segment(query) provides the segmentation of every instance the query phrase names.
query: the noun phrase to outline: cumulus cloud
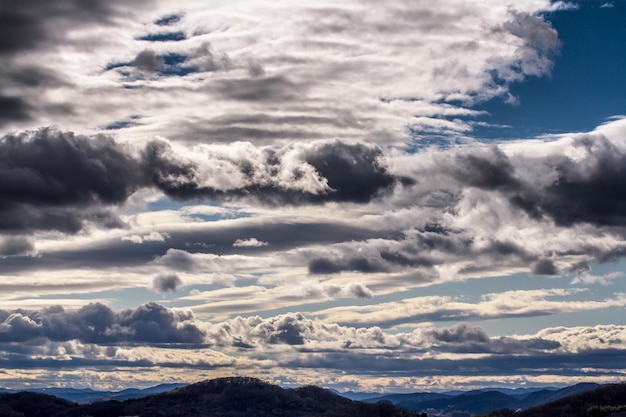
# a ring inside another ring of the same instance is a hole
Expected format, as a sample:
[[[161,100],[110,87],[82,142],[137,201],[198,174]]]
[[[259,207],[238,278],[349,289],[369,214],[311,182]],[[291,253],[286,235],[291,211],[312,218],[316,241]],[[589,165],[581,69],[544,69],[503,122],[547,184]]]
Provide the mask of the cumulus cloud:
[[[623,272],[618,271],[599,276],[589,273],[585,273],[578,275],[571,280],[572,284],[598,284],[606,286],[613,284],[616,280],[624,277],[625,275]]]
[[[137,69],[145,71],[154,71],[161,67],[163,63],[156,55],[156,53],[152,50],[147,49],[137,54],[137,55],[131,64]]]
[[[122,241],[123,240],[129,241],[138,244],[145,242],[164,242],[169,235],[154,231],[150,233],[142,235],[134,235],[126,236],[122,237]]]
[[[260,247],[269,245],[269,243],[267,242],[257,240],[259,239],[253,238],[249,238],[247,239],[237,239],[233,244],[234,247]]]
[[[0,310],[0,342],[6,342],[39,340],[62,341],[77,340],[87,343],[113,344],[118,343],[166,343],[170,344],[183,343],[203,343],[205,331],[190,312],[169,309],[154,303],[149,303],[136,308],[123,310],[117,313],[101,303],[93,303],[74,311],[66,311],[60,307],[51,307],[38,311],[19,310],[11,311]]]
[[[552,261],[546,259],[542,259],[533,264],[531,268],[531,273],[538,275],[558,275],[559,271]]]
[[[307,286],[304,291],[306,296],[309,297],[313,296],[316,297],[353,297],[367,299],[371,299],[373,296],[373,291],[365,285],[358,283],[352,283],[348,285],[330,284],[316,284]]]
[[[75,232],[81,229],[87,220],[105,226],[118,226],[122,223],[114,214],[102,207],[123,203],[139,184],[140,172],[134,159],[111,139],[103,136],[92,138],[60,132],[54,129],[41,129],[36,131],[7,135],[0,142],[0,192],[2,196],[0,229],[6,232],[35,230],[39,229]]]
[[[183,154],[177,156],[168,145],[162,142],[153,142],[146,147],[141,160],[135,159],[130,151],[106,136],[86,137],[49,129],[41,129],[37,131],[5,136],[0,143],[4,157],[0,162],[4,184],[2,188],[4,219],[3,230],[49,229],[74,232],[81,229],[85,221],[94,221],[106,226],[119,226],[121,222],[101,205],[121,205],[139,188],[153,185],[172,197],[183,200],[199,198],[239,198],[250,197],[265,202],[281,201],[296,204],[342,201],[367,202],[381,193],[390,191],[398,179],[389,173],[379,160],[383,151],[376,146],[336,141],[322,141],[311,146],[257,149],[248,144],[241,144],[241,152],[221,147],[206,147],[199,149],[205,159],[192,159]]]
[[[196,147],[198,154],[194,156],[178,155],[171,146],[164,142],[153,142],[148,145],[143,155],[144,173],[163,192],[175,199],[251,197],[269,203],[313,204],[331,201],[350,201],[362,203],[368,202],[381,193],[390,192],[395,184],[401,180],[388,172],[382,161],[383,151],[379,146],[361,143],[351,143],[334,140],[275,148],[271,147],[257,148],[248,143],[236,143],[227,148],[221,145]]]
[[[153,278],[152,283],[152,287],[156,292],[163,293],[176,291],[179,287],[183,285],[183,282],[179,276],[175,274],[169,274],[167,275],[159,275]]]
[[[102,305],[92,304],[74,312],[52,307],[37,311],[0,311],[0,343],[3,347],[0,362],[19,366],[28,359],[30,364],[53,369],[58,366],[50,357],[62,358],[66,373],[84,367],[131,367],[136,371],[145,367],[183,370],[187,378],[205,370],[226,366],[230,372],[240,372],[254,364],[255,369],[285,368],[285,372],[299,373],[306,369],[308,378],[323,378],[314,369],[323,370],[323,374],[347,373],[353,377],[392,372],[395,377],[418,377],[459,376],[459,369],[472,369],[472,375],[490,377],[496,372],[502,377],[563,376],[563,369],[568,369],[568,376],[582,371],[582,367],[599,377],[609,375],[603,369],[614,369],[624,352],[624,326],[604,325],[589,327],[559,327],[546,329],[534,334],[489,337],[482,328],[462,323],[449,327],[423,326],[407,332],[387,332],[378,327],[351,327],[308,317],[301,313],[288,313],[266,318],[257,316],[237,317],[216,323],[202,322],[188,313],[151,304],[115,313]],[[583,358],[580,367],[574,369],[575,354]],[[193,346],[193,350],[181,349]]]

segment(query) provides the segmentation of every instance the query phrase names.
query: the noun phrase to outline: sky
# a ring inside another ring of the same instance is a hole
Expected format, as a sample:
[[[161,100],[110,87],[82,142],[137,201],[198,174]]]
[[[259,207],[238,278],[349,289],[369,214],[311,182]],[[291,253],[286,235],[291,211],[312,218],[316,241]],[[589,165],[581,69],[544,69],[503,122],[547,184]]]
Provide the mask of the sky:
[[[626,69],[626,1],[470,0],[313,1],[159,0],[0,0],[0,273],[0,388],[65,386],[117,389],[236,375],[252,376],[287,386],[314,384],[339,390],[401,392],[498,387],[563,386],[580,382],[617,383],[626,379]]]

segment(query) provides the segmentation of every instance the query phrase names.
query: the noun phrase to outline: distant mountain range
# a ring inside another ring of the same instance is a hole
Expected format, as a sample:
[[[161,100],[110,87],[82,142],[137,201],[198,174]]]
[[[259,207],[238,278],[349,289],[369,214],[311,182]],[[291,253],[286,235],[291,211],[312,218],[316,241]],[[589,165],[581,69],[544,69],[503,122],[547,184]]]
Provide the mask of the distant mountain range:
[[[124,400],[140,398],[149,395],[166,392],[189,385],[181,383],[175,383],[173,384],[162,384],[152,387],[143,389],[131,388],[119,391],[96,391],[91,389],[57,388],[46,388],[28,389],[23,391],[29,392],[52,395],[56,397],[80,404],[91,403],[109,400],[125,401]],[[0,394],[5,393],[16,393],[20,391],[0,388]]]
[[[601,385],[589,383],[583,383],[563,388],[537,388],[512,390],[508,389],[486,389],[469,391],[460,393],[456,392],[437,393],[423,392],[404,394],[377,395],[370,397],[363,396],[360,400],[366,402],[373,403],[384,400],[389,401],[396,405],[409,410],[417,411],[438,410],[450,412],[455,411],[466,411],[472,414],[488,412],[497,409],[526,409],[554,401],[570,396],[593,390]],[[350,396],[358,396],[358,393],[351,393]]]
[[[489,389],[461,392],[455,391],[440,393],[422,392],[407,394],[343,393],[342,396],[328,390],[312,386],[290,389],[286,389],[252,378],[221,378],[189,385],[179,384],[165,384],[146,389],[130,389],[114,392],[56,388],[36,390],[37,392],[14,392],[0,391],[0,417],[77,417],[162,416],[197,417],[204,416],[227,417],[278,416],[309,417],[326,416],[341,417],[345,416],[400,417],[444,415],[481,415],[485,417],[536,417],[540,416],[587,417],[626,416],[626,384],[611,385],[579,384],[565,388]],[[357,401],[346,397],[361,398],[365,401]]]

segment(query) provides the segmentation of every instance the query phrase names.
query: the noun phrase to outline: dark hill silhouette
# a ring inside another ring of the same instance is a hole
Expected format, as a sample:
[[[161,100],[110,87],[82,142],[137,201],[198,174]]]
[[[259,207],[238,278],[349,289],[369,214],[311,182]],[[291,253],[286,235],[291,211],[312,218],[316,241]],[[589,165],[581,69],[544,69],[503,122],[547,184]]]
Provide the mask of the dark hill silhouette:
[[[0,416],[5,417],[48,417],[59,412],[63,412],[71,409],[77,407],[77,404],[71,402],[51,395],[29,392],[20,392],[16,393],[6,393],[0,394]]]
[[[252,378],[222,378],[194,384],[167,392],[124,401],[105,401],[92,404],[79,405],[48,395],[32,393],[0,394],[0,416],[5,417],[113,417],[124,416],[155,417],[159,416],[168,417],[259,417],[263,416],[288,417],[351,417],[360,416],[383,417],[409,417],[413,414],[399,408],[388,402],[370,404],[353,401],[321,388],[310,386],[293,389],[286,389]],[[19,401],[10,396],[22,396]]]
[[[554,417],[617,417],[626,414],[626,384],[615,384],[602,386],[593,390],[568,396],[549,403],[516,412],[510,409],[504,409],[491,412],[482,416],[488,417],[543,417],[547,416]]]

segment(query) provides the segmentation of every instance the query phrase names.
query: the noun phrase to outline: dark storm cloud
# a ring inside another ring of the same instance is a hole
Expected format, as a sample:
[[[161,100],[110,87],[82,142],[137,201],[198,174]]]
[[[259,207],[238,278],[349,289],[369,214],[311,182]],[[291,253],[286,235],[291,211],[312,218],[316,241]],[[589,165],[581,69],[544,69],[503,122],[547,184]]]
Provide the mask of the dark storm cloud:
[[[561,225],[569,225],[579,222],[586,222],[599,225],[623,225],[626,219],[626,154],[607,139],[602,136],[580,138],[574,143],[576,147],[586,152],[585,158],[580,161],[574,161],[568,158],[563,158],[555,164],[555,168],[559,175],[559,179],[546,189],[546,194],[539,205]]]
[[[0,257],[11,256],[22,256],[32,254],[35,250],[34,243],[33,245],[32,241],[22,236],[17,236],[13,237],[8,237],[0,241]]]
[[[347,144],[335,140],[308,153],[305,160],[314,167],[322,176],[328,180],[330,186],[337,194],[338,201],[345,201],[366,202],[372,199],[379,191],[388,189],[393,186],[396,179],[380,164],[379,160],[382,156],[382,150],[376,147],[366,146],[362,144]]]
[[[107,227],[118,227],[123,224],[108,207],[123,204],[131,193],[142,187],[155,187],[173,199],[184,201],[210,198],[224,201],[243,199],[263,204],[322,204],[328,202],[366,203],[388,194],[399,186],[409,187],[415,180],[392,174],[383,162],[387,156],[377,145],[336,140],[316,141],[280,147],[256,147],[244,142],[233,143],[227,148],[204,147],[202,152],[192,158],[163,141],[150,142],[137,158],[129,150],[104,136],[86,137],[48,128],[32,132],[10,134],[0,140],[0,214],[0,228],[6,231],[53,230],[76,233],[88,221]],[[537,220],[549,218],[562,227],[581,222],[599,225],[623,225],[626,206],[626,155],[606,139],[597,136],[577,138],[573,146],[583,152],[583,157],[575,160],[563,155],[535,158],[517,156],[512,160],[495,147],[485,151],[470,150],[455,153],[438,166],[432,175],[448,174],[460,185],[503,195],[514,208],[523,210]],[[421,234],[401,248],[381,248],[378,259],[362,259],[355,255],[327,259],[325,266],[334,270],[383,271],[399,266],[432,266],[435,260],[422,254],[436,248],[442,252],[460,254],[473,249],[471,236],[453,238],[441,233]],[[480,253],[502,258],[513,256],[528,263],[533,260],[518,244],[494,241]],[[228,180],[213,178],[214,166],[229,167]],[[311,272],[321,272],[324,265],[312,264]],[[549,183],[537,178],[555,176]]]
[[[558,275],[559,271],[555,264],[550,260],[546,259],[542,259],[533,264],[531,268],[531,273],[538,275]]]
[[[19,310],[11,311],[0,310],[0,342],[21,342],[41,340],[60,341],[78,340],[87,343],[113,344],[118,343],[153,343],[157,344],[170,343],[203,343],[205,332],[198,325],[191,313],[168,309],[155,303],[149,303],[133,309],[127,309],[116,313],[104,305],[97,303],[85,306],[76,311],[66,311],[61,307],[51,307],[38,311]]]
[[[57,0],[53,1],[41,0],[0,0],[0,55],[11,55],[46,45],[53,45],[62,38],[69,31],[76,27],[97,24],[112,24],[116,16],[123,15],[133,11],[137,6],[137,2],[132,5],[120,0],[105,1],[83,0]],[[148,4],[152,2],[142,0],[138,3]]]
[[[376,146],[357,143],[348,143],[336,141],[320,141],[302,149],[296,159],[287,161],[286,158],[293,158],[288,147],[279,149],[267,148],[263,149],[263,161],[256,161],[221,157],[226,161],[237,166],[239,173],[248,179],[238,187],[204,186],[198,178],[198,172],[201,168],[197,162],[184,161],[172,156],[170,146],[163,142],[152,142],[148,144],[143,155],[144,174],[163,192],[174,199],[183,200],[202,198],[216,198],[251,197],[269,203],[306,204],[316,204],[332,201],[344,201],[366,203],[382,193],[390,191],[399,179],[390,174],[379,161],[383,154],[381,149]],[[303,167],[294,169],[293,175],[296,182],[304,176],[306,167],[313,167],[319,176],[327,181],[329,189],[322,192],[312,192],[302,188],[295,188],[290,184],[281,183],[277,177],[283,163],[294,162]],[[262,172],[255,172],[256,167],[253,163],[261,162]],[[270,178],[261,182],[255,182],[256,177]],[[207,160],[206,164],[211,164],[213,160]]]
[[[454,166],[453,175],[460,181],[471,186],[491,190],[499,188],[510,188],[516,186],[517,182],[514,178],[514,168],[507,157],[496,147],[492,147],[489,152],[481,154],[474,154],[470,153],[457,155]]]
[[[376,260],[370,259],[363,257],[355,257],[344,260],[334,260],[326,258],[317,258],[310,261],[308,266],[310,274],[335,274],[344,271],[352,271],[364,273],[368,273],[383,272],[387,271],[384,265],[379,264]]]
[[[0,95],[0,126],[13,121],[20,121],[29,120],[31,117],[31,113],[33,110],[32,106],[28,102],[28,101],[21,97]]]
[[[38,110],[46,110],[54,114],[65,113],[72,108],[72,104],[45,104],[42,99],[42,91],[71,84],[64,77],[52,68],[46,67],[39,63],[35,64],[17,64],[9,57],[5,57],[0,72],[0,126],[13,122],[25,121],[30,120]]]
[[[318,258],[310,261],[308,267],[309,273],[314,274],[333,274],[338,273],[344,270],[342,264],[327,258]]]
[[[471,327],[464,323],[461,323],[451,328],[440,328],[425,331],[425,335],[433,340],[437,346],[437,350],[442,352],[465,353],[519,354],[525,354],[550,351],[557,349],[561,347],[560,343],[555,341],[538,338],[534,338],[521,340],[508,337],[490,338],[481,327]]]
[[[13,231],[42,229],[75,232],[81,229],[85,220],[93,221],[107,227],[119,227],[121,223],[117,217],[100,206],[123,203],[138,186],[140,179],[138,166],[135,160],[110,138],[102,136],[91,138],[60,132],[54,129],[41,129],[34,132],[7,135],[0,140],[0,230]]]
[[[488,151],[470,151],[457,154],[454,160],[445,170],[463,185],[503,194],[516,207],[522,210],[535,219],[550,218],[558,225],[567,227],[577,223],[588,223],[600,226],[620,226],[626,222],[626,153],[600,134],[581,135],[575,139],[572,146],[576,150],[582,152],[582,157],[575,160],[565,155],[553,155],[542,158],[532,158],[517,156],[512,160],[494,146]],[[545,183],[541,176],[556,176],[549,183]]]
[[[465,342],[472,342],[485,343],[489,341],[489,338],[485,332],[480,327],[470,327],[466,324],[460,324],[452,328],[434,329],[427,332],[427,335],[440,342],[454,343]]]
[[[157,275],[152,281],[152,288],[156,291],[160,293],[172,292],[177,290],[183,283],[179,276],[174,274]]]
[[[32,65],[9,65],[5,64],[0,70],[0,86],[4,87],[21,88],[50,87],[55,87],[70,84],[63,76],[50,68],[40,67]]]

